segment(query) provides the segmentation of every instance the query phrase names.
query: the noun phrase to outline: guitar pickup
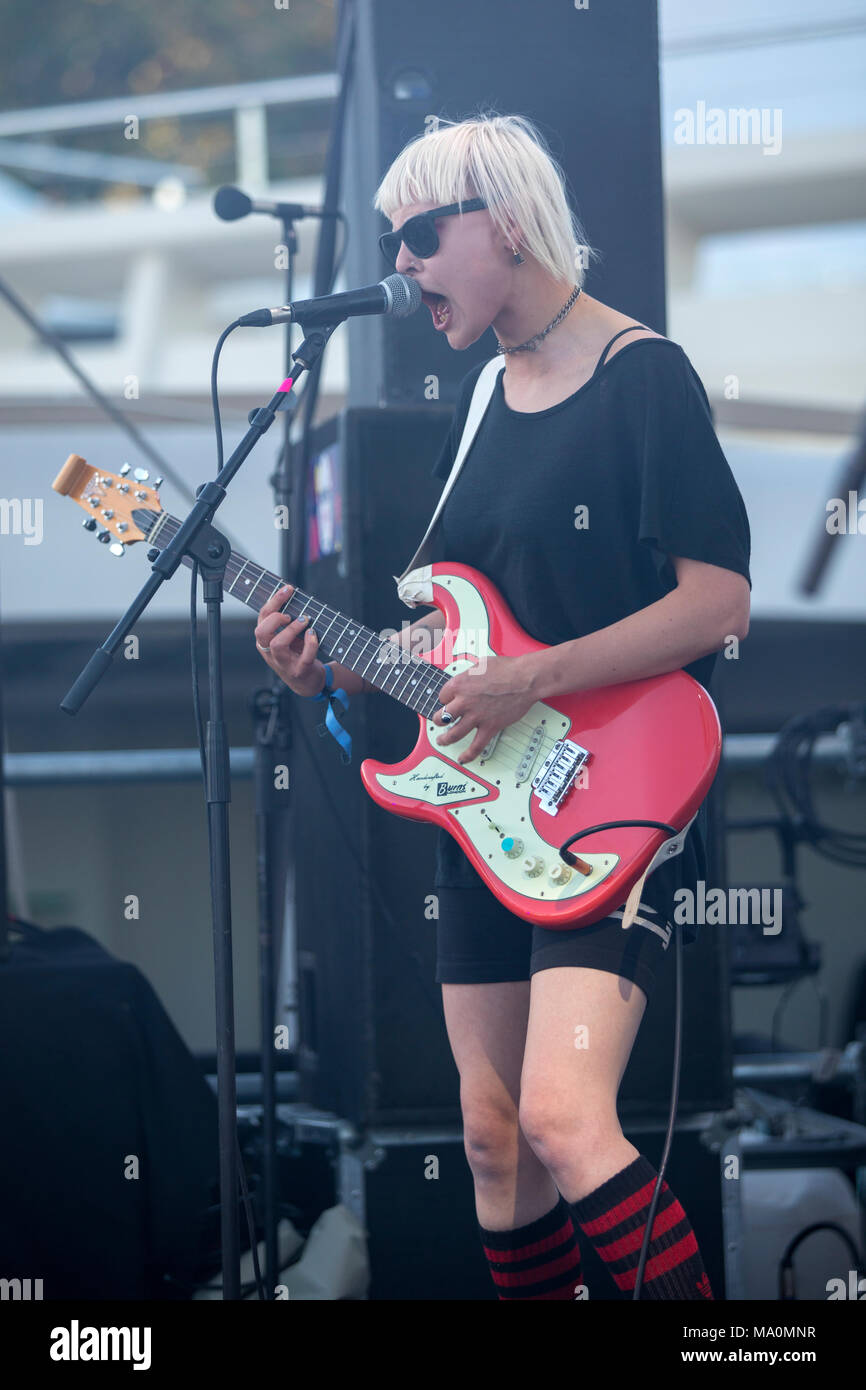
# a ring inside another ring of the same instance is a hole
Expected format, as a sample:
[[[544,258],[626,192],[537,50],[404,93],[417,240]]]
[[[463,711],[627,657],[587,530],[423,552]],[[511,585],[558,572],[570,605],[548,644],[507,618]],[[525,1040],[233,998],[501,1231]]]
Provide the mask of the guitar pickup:
[[[538,773],[533,779],[532,785],[538,796],[542,810],[552,815],[556,815],[560,805],[590,756],[588,750],[568,739],[557,740]]]
[[[544,738],[544,727],[539,724],[534,727],[525,747],[517,769],[515,781],[518,786],[526,780],[535,764]]]
[[[501,731],[497,731],[478,756],[481,763],[492,756],[500,737]]]

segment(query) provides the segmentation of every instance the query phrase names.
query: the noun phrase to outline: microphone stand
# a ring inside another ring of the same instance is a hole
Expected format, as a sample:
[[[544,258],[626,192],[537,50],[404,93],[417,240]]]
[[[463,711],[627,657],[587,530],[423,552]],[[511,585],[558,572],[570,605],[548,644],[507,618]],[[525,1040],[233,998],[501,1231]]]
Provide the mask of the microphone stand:
[[[209,706],[206,734],[206,786],[210,888],[214,949],[221,1242],[224,1301],[240,1299],[240,1246],[239,1242],[236,1065],[232,962],[228,805],[230,798],[230,773],[227,731],[224,723],[221,630],[222,581],[231,548],[227,539],[210,524],[215,513],[225,498],[227,487],[257,442],[272,424],[300,375],[315,365],[337,323],[313,330],[293,355],[293,375],[282,382],[267,405],[251,413],[249,429],[216,477],[198,488],[196,502],[169,544],[153,558],[151,575],[100,648],[95,651],[60,704],[65,713],[76,714],[109,667],[114,656],[163,583],[174,575],[185,556],[198,562],[202,570],[204,601],[207,607]]]
[[[279,1274],[276,1139],[276,1062],[275,1041],[277,968],[285,921],[287,884],[287,853],[291,838],[291,805],[287,788],[276,790],[275,766],[291,766],[292,726],[290,690],[274,672],[269,686],[255,691],[252,703],[254,722],[254,788],[256,815],[256,869],[259,936],[259,966],[263,1206],[265,1284],[269,1299],[273,1299]],[[288,582],[293,582],[289,525],[284,523],[292,518],[292,454],[291,427],[299,397],[293,395],[284,415],[282,444],[270,482],[273,490],[274,516],[278,524],[279,546],[278,575]],[[294,264],[298,243],[291,210],[286,206],[282,216],[282,237],[288,253],[284,303],[293,302]],[[285,324],[285,359],[287,376],[292,371],[292,320]]]

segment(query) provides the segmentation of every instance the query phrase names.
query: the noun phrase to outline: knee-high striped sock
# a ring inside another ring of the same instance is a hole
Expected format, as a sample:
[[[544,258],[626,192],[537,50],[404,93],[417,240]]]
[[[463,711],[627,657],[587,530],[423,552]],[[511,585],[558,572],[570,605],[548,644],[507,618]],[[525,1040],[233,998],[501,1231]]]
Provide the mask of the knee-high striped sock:
[[[493,1280],[500,1300],[523,1299],[565,1300],[573,1298],[575,1288],[581,1281],[581,1261],[579,1244],[568,1206],[560,1195],[557,1205],[536,1221],[516,1229],[501,1231],[489,1231],[479,1225],[479,1230]]]
[[[639,1155],[634,1161],[578,1202],[570,1204],[575,1220],[605,1264],[618,1288],[628,1295],[633,1293],[639,1259],[657,1172],[645,1156]],[[647,1254],[641,1291],[641,1299],[697,1300],[714,1298],[692,1227],[680,1203],[663,1180]]]

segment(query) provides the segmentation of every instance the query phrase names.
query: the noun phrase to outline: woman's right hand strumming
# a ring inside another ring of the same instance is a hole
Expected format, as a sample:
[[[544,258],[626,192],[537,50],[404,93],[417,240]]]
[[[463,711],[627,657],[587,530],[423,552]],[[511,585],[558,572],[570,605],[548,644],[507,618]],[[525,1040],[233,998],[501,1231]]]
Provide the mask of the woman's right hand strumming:
[[[314,631],[310,630],[310,617],[293,619],[291,615],[281,611],[291,597],[295,586],[285,584],[262,607],[255,630],[256,647],[263,659],[295,694],[301,696],[314,696],[324,688],[325,672],[323,663],[317,659],[318,639]]]

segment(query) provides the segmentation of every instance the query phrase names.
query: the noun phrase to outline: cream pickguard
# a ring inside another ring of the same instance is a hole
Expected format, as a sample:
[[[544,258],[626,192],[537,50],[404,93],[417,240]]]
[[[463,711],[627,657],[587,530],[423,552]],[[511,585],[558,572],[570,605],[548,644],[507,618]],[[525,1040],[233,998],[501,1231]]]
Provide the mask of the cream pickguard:
[[[499,879],[514,892],[529,899],[555,901],[578,896],[599,886],[620,860],[616,853],[579,853],[594,871],[587,877],[563,863],[555,847],[537,832],[532,817],[549,821],[551,838],[556,839],[555,819],[543,811],[531,784],[554,740],[568,737],[571,721],[550,705],[537,701],[517,724],[503,730],[473,762],[461,765],[449,761],[471,744],[475,730],[447,746],[447,754],[433,752],[412,768],[398,774],[375,774],[380,786],[392,795],[440,807],[462,825]],[[489,643],[490,628],[487,607],[479,589],[462,576],[437,574],[437,582],[450,589],[460,611],[460,628],[453,638],[454,659],[440,669],[453,676],[496,654]],[[444,729],[428,719],[425,727],[433,751]],[[577,797],[591,772],[585,767],[569,795]]]

